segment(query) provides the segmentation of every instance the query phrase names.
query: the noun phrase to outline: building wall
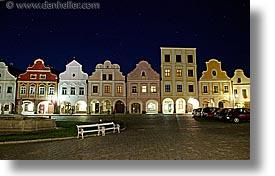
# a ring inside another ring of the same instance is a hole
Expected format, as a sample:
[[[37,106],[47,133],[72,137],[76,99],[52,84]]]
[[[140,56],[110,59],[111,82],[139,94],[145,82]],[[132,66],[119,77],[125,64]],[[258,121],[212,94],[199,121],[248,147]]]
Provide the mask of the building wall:
[[[88,74],[83,72],[82,69],[82,65],[80,64],[75,60],[73,60],[73,61],[66,65],[66,70],[59,75],[58,92],[58,105],[60,114],[69,114],[73,113],[82,114],[86,114],[88,109],[87,108],[87,86]],[[73,88],[76,92],[72,93],[71,89],[72,91]],[[66,88],[66,93],[65,91]]]
[[[233,91],[234,103],[234,107],[243,107],[250,108],[250,78],[246,77],[242,69],[236,69],[234,73],[234,75],[232,79],[233,85]]]
[[[57,76],[54,74],[52,74],[50,68],[44,66],[44,61],[41,59],[35,59],[33,67],[28,67],[25,73],[19,75],[17,83],[16,109],[17,113],[28,114],[32,114],[36,113],[41,114],[47,114],[47,113],[51,114],[56,112],[57,100]]]
[[[14,112],[15,99],[16,87],[16,79],[14,76],[10,74],[8,70],[8,66],[6,66],[4,62],[0,62],[0,114],[4,113],[5,114],[9,114]]]
[[[232,107],[232,87],[231,80],[227,75],[226,71],[223,71],[221,67],[221,62],[215,59],[210,59],[210,60],[206,62],[206,66],[207,70],[203,72],[201,77],[199,81],[199,99],[201,107]]]
[[[129,113],[157,113],[161,110],[160,95],[160,76],[157,72],[152,69],[150,64],[146,61],[145,62],[144,60],[139,62],[136,66],[136,68],[127,75],[127,105]]]
[[[93,114],[102,113],[110,113],[114,112],[121,113],[126,113],[126,88],[125,77],[120,70],[120,66],[117,64],[112,64],[109,60],[105,60],[104,64],[97,64],[95,71],[88,79],[88,99],[89,113]],[[97,91],[94,90],[94,87],[97,87]]]
[[[196,52],[196,48],[170,48],[162,47],[161,50],[161,99],[163,112],[168,107],[163,101],[172,102],[174,103],[168,106],[170,108],[168,113],[182,113],[191,112],[193,108],[198,108],[198,100],[197,75]],[[170,91],[166,89],[169,84],[170,86]],[[168,56],[170,56],[170,60],[166,60]]]

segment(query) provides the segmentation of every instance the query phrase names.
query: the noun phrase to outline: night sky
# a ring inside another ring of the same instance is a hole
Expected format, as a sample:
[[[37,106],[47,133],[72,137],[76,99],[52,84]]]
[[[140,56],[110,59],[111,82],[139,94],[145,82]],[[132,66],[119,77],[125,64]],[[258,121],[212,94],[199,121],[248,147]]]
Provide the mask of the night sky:
[[[96,64],[102,63],[107,59],[121,66],[121,70],[125,76],[134,69],[137,63],[143,59],[148,61],[156,71],[160,74],[160,47],[192,47],[197,48],[198,79],[206,68],[205,62],[214,57],[222,62],[222,69],[228,72],[228,76],[232,77],[235,69],[240,68],[245,71],[245,75],[250,76],[250,5],[248,0],[171,0],[167,1],[145,0],[132,1],[128,0],[95,0],[90,2],[100,2],[100,9],[94,10],[22,10],[14,9],[10,10],[6,8],[6,1],[0,3],[0,58],[7,63],[14,62],[15,67],[25,70],[29,65],[33,65],[34,60],[40,57],[44,60],[46,66],[50,65],[60,72],[65,71],[65,65],[75,57],[78,62],[83,65],[83,70],[90,75],[95,69]],[[32,2],[25,0],[20,0],[16,2]],[[80,0],[76,0],[72,2],[81,2]]]

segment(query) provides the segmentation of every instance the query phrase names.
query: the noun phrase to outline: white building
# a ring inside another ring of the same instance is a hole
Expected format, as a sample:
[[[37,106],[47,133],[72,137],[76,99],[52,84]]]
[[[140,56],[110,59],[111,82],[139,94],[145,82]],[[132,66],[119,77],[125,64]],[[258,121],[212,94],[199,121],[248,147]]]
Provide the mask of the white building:
[[[16,87],[16,78],[12,75],[10,74],[8,70],[8,66],[6,66],[4,62],[0,62],[0,109],[0,114],[9,114],[13,112],[14,112],[15,99]]]
[[[58,105],[60,109],[60,114],[86,114],[87,112],[87,84],[88,74],[83,72],[82,69],[82,65],[80,64],[75,60],[73,60],[73,61],[66,65],[66,70],[59,75],[58,92]]]
[[[236,69],[234,73],[234,75],[232,79],[231,78],[233,85],[233,89],[234,103],[234,107],[243,107],[250,108],[250,78],[246,77],[242,69]]]

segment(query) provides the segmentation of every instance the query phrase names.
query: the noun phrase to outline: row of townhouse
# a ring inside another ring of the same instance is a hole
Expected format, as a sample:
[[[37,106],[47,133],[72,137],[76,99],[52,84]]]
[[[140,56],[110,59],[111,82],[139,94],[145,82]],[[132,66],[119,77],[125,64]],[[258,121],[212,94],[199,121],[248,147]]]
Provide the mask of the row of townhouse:
[[[55,113],[64,114],[86,114],[131,113],[157,113],[161,112],[165,114],[180,113],[190,113],[194,108],[211,106],[216,107],[250,107],[250,79],[245,76],[242,70],[238,69],[236,70],[233,78],[229,78],[226,73],[221,68],[221,64],[218,60],[214,59],[209,60],[206,64],[207,70],[203,72],[201,77],[197,82],[196,48],[166,48],[161,48],[161,76],[154,70],[148,62],[143,60],[139,62],[134,70],[127,74],[127,80],[120,70],[120,66],[107,60],[102,64],[97,64],[95,70],[90,76],[82,71],[82,65],[78,63],[75,59],[66,65],[66,70],[58,75],[52,73],[51,68],[46,67],[42,59],[35,59],[33,66],[28,67],[25,73],[19,75],[17,78],[9,73],[8,68],[4,62],[0,62],[0,101],[1,113],[7,114],[12,113],[17,113],[26,115],[31,114],[51,114]]]

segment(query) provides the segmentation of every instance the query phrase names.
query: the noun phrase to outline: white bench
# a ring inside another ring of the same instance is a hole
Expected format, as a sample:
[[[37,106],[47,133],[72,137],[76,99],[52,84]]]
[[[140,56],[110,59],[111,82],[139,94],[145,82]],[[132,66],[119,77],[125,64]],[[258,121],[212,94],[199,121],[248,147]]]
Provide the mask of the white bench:
[[[102,136],[105,136],[105,131],[109,130],[113,130],[113,133],[117,132],[120,133],[120,125],[113,122],[108,122],[110,123],[100,123],[88,125],[76,125],[77,129],[77,137],[78,139],[81,134],[83,140],[84,138],[84,133],[88,133],[97,132],[98,137],[99,136],[101,132]],[[85,129],[87,130],[84,130]]]
[[[120,125],[118,124],[113,123],[115,122],[109,122],[107,123],[100,123],[98,124],[100,129],[102,129],[102,136],[105,136],[105,131],[109,130],[113,130],[113,134],[114,133],[117,131],[119,134],[120,132]]]
[[[105,130],[102,128],[97,124],[93,124],[89,125],[76,125],[77,129],[77,137],[78,139],[80,134],[81,135],[83,140],[84,138],[84,133],[90,133],[95,132],[99,133],[97,134],[99,137],[100,133],[101,133],[105,135]],[[85,129],[87,130],[84,130]]]

